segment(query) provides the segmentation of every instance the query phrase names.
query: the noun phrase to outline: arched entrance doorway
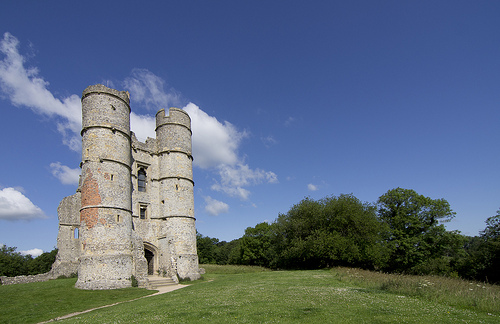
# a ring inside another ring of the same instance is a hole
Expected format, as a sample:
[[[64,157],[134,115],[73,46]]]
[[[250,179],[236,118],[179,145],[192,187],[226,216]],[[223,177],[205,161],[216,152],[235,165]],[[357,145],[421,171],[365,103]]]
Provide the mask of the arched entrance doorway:
[[[153,275],[154,273],[154,253],[151,251],[147,249],[145,249],[145,257],[147,261],[148,267],[148,275]]]
[[[158,268],[157,261],[156,248],[152,245],[148,243],[144,242],[144,255],[147,261],[148,271],[147,270],[148,275],[153,275],[155,274],[155,270]]]

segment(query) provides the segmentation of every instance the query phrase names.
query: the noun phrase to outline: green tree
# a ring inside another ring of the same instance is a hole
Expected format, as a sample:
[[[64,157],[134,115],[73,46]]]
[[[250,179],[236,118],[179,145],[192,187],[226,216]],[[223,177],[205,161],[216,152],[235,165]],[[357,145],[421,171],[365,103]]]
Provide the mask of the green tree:
[[[481,232],[481,236],[486,239],[495,239],[500,238],[500,210],[498,210],[496,215],[494,216],[489,217],[486,221],[486,226],[485,230]]]
[[[21,255],[21,253],[14,251],[18,248],[14,247],[9,247],[3,244],[0,248],[0,276],[8,276],[10,277],[20,275],[24,275],[28,274],[27,259],[31,257]]]
[[[443,240],[445,235],[446,231],[443,225],[439,225],[439,221],[448,221],[452,219],[455,214],[451,209],[449,203],[443,199],[432,199],[419,194],[410,189],[395,188],[390,190],[378,199],[379,215],[380,219],[388,225],[388,231],[385,239],[391,252],[389,260],[385,270],[400,272],[412,272],[412,269],[420,265],[427,260],[434,259],[440,256],[441,250],[437,248],[439,242]]]
[[[385,263],[386,254],[384,245],[380,235],[383,231],[383,224],[378,220],[375,207],[368,203],[364,203],[352,195],[343,194],[339,196],[327,197],[317,201],[307,198],[292,207],[287,214],[282,214],[278,217],[276,227],[279,256],[280,256],[278,266],[286,268],[316,268],[340,265],[354,266],[366,268],[376,268]]]
[[[426,237],[428,249],[427,255],[430,255],[425,261],[415,266],[411,272],[418,274],[453,276],[457,276],[460,268],[465,258],[467,258],[467,253],[464,247],[468,241],[467,237],[463,235],[458,231],[446,231],[442,225],[432,228]]]
[[[220,265],[229,264],[239,264],[239,258],[240,252],[239,254],[240,239],[236,239],[229,242],[223,241],[217,244],[216,256],[216,260],[217,264],[222,264]]]
[[[486,221],[486,226],[485,230],[481,232],[481,244],[476,252],[475,262],[480,265],[478,272],[478,279],[493,283],[500,283],[500,273],[498,269],[500,269],[500,210],[498,210],[496,215],[489,217]]]
[[[52,265],[55,261],[58,252],[57,247],[50,252],[45,252],[35,258],[30,258],[27,263],[28,273],[32,275],[37,274],[45,273],[51,270]]]
[[[49,272],[52,266],[55,261],[57,253],[57,249],[54,249],[50,252],[46,252],[35,258],[30,255],[23,256],[22,254],[16,251],[16,247],[8,247],[3,244],[0,248],[0,276],[10,276],[8,277],[23,275],[33,275]]]
[[[256,265],[266,267],[271,267],[276,257],[275,246],[274,247],[275,238],[274,225],[264,222],[256,225],[254,228],[248,227],[245,232],[239,243],[239,263],[247,265]]]
[[[216,238],[211,238],[207,236],[203,236],[203,235],[197,232],[197,252],[200,264],[215,264],[216,262],[217,245],[220,241]]]

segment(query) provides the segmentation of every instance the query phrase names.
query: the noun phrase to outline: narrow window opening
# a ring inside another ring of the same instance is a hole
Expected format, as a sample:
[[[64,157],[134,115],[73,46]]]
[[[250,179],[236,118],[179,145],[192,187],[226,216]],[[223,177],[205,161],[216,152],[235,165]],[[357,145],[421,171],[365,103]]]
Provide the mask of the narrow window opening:
[[[138,190],[142,192],[145,192],[146,190],[146,173],[144,169],[142,168],[140,168],[138,172]]]
[[[120,223],[121,219],[120,220],[120,215],[117,215],[116,218],[116,222],[119,223]]]
[[[179,188],[178,183],[177,185],[176,183],[175,188],[178,192]]]
[[[114,175],[112,174],[111,173],[110,180],[113,181]]]
[[[146,219],[146,217],[147,207],[143,206],[141,206],[140,209],[140,219]]]
[[[77,228],[74,229],[73,238],[75,239],[79,239],[79,229]]]

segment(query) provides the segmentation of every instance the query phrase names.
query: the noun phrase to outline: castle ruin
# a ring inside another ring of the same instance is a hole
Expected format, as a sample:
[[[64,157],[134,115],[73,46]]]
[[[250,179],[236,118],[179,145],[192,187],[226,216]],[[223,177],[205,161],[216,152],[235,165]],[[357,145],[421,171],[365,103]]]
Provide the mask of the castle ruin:
[[[158,275],[175,279],[199,279],[194,210],[191,139],[191,122],[187,112],[171,107],[168,112],[162,109],[156,114],[156,139],[148,138],[144,143],[139,142],[130,128],[130,100],[128,92],[111,89],[102,85],[93,85],[84,90],[82,97],[82,155],[80,184],[76,193],[63,199],[58,207],[59,229],[57,241],[58,255],[51,271],[55,275],[78,273],[77,287],[83,289],[109,289],[130,287],[134,277],[140,287],[147,287],[149,275]]]

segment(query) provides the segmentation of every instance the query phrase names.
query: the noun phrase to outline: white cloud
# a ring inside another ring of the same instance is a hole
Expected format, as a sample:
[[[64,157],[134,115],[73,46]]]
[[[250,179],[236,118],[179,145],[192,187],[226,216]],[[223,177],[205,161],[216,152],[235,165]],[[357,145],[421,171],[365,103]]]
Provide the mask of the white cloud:
[[[0,62],[0,88],[3,92],[15,106],[24,106],[28,107],[38,114],[45,115],[56,119],[57,125],[57,129],[63,136],[63,143],[75,151],[79,151],[81,148],[80,134],[81,126],[81,104],[80,97],[76,95],[72,95],[62,99],[56,99],[47,88],[49,84],[42,78],[38,76],[38,69],[34,68],[28,68],[24,67],[25,59],[18,51],[19,41],[9,33],[5,33],[3,38],[0,42],[0,51],[4,57]]]
[[[313,184],[308,184],[307,186],[308,190],[312,191],[316,191],[318,190],[318,186]]]
[[[22,251],[19,252],[23,255],[30,255],[35,258],[41,255],[44,251],[38,248],[33,248],[33,249]]]
[[[63,135],[63,143],[78,153],[81,149],[81,97],[75,94],[58,100],[47,88],[50,84],[38,75],[38,68],[28,68],[24,67],[25,59],[18,51],[19,41],[9,33],[5,33],[3,39],[0,43],[0,52],[5,56],[0,63],[0,87],[3,92],[15,106],[24,106],[30,108],[36,113],[55,118],[57,130]],[[133,94],[132,99],[136,101],[145,101],[146,105],[153,104],[160,106],[178,102],[177,95],[163,93],[163,80],[146,70],[132,70],[132,76],[126,79],[125,83]],[[155,137],[155,117],[144,115],[138,115],[131,112],[131,128],[139,139],[143,141],[148,137]]]
[[[73,169],[61,164],[60,162],[50,163],[51,173],[52,173],[54,177],[58,178],[61,182],[62,184],[77,185],[78,185],[81,172],[80,168],[77,168]]]
[[[0,190],[0,219],[8,220],[12,221],[17,220],[22,220],[43,219],[47,218],[47,217],[42,210],[31,202],[26,196],[18,190],[11,187]]]
[[[223,192],[228,195],[232,197],[238,197],[243,200],[248,200],[248,199],[250,195],[250,191],[244,188],[240,187],[235,187],[228,185],[222,185],[219,183],[214,183],[211,187],[212,190],[220,192]]]
[[[273,136],[269,135],[269,136],[261,138],[261,139],[264,144],[266,148],[270,148],[272,146],[277,144],[278,143],[277,141]]]
[[[232,124],[227,121],[221,122],[214,117],[209,115],[193,103],[189,103],[184,109],[190,115],[192,124],[193,136],[193,147],[194,165],[204,169],[215,169],[221,179],[212,185],[211,189],[216,191],[223,192],[230,196],[237,197],[243,200],[249,199],[250,191],[246,187],[259,184],[264,182],[271,183],[278,183],[277,174],[259,169],[254,170],[249,168],[247,164],[242,163],[238,154],[238,150],[241,140],[248,137],[248,133],[244,131],[239,131]]]
[[[224,192],[230,196],[236,196],[243,200],[247,200],[250,194],[248,190],[242,187],[260,184],[264,182],[271,183],[278,183],[277,175],[272,172],[259,169],[254,170],[250,169],[248,165],[244,164],[238,164],[234,166],[221,165],[217,168],[221,179],[220,183],[218,182],[211,186],[212,190]]]
[[[206,196],[208,197],[205,197],[205,203],[206,203],[205,207],[205,211],[214,216],[216,216],[222,213],[227,213],[229,209],[229,205],[225,203],[212,198],[210,196]]]
[[[248,199],[250,192],[243,187],[264,182],[277,183],[277,178],[276,174],[258,169],[254,170],[243,164],[243,160],[238,154],[238,149],[242,139],[248,137],[247,131],[239,131],[228,121],[221,122],[206,113],[192,102],[183,108],[189,113],[192,123],[194,165],[203,169],[215,170],[221,178],[212,189],[224,192],[232,196],[238,196],[243,199]],[[76,152],[81,150],[80,132],[81,128],[81,105],[80,96],[74,94],[65,98],[57,99],[47,88],[49,84],[42,78],[38,76],[38,69],[24,67],[25,59],[18,51],[19,41],[9,33],[5,33],[3,38],[0,42],[0,50],[4,57],[0,64],[0,88],[14,105],[28,107],[39,114],[51,117],[56,121],[57,130],[63,135],[63,143]],[[171,105],[177,106],[181,101],[181,96],[173,89],[164,90],[166,86],[164,80],[145,69],[134,69],[129,77],[123,82],[126,89],[130,91],[132,101],[142,103],[148,108],[167,108]],[[147,115],[139,115],[131,112],[131,129],[140,141],[145,141],[147,137],[155,137],[155,117]],[[64,183],[75,183],[76,171],[54,162],[51,166],[53,175],[60,179]],[[271,136],[266,139],[269,144],[275,142]],[[293,118],[289,118],[288,122],[293,122]]]
[[[241,140],[247,136],[247,132],[240,132],[230,123],[226,121],[223,123],[219,122],[216,118],[207,114],[196,105],[190,102],[184,109],[188,113],[191,118],[193,146],[194,158],[195,156],[194,164],[205,169],[215,167],[221,164],[225,164],[232,165],[238,162],[238,158],[237,151]]]
[[[155,117],[147,115],[139,115],[132,112],[130,116],[130,121],[131,129],[135,134],[138,140],[143,142],[149,137],[154,138],[156,137],[155,130],[156,126],[156,122]]]
[[[169,91],[165,91],[165,81],[161,78],[152,73],[146,69],[133,69],[130,77],[127,77],[124,81],[124,86],[131,94],[131,99],[132,101],[144,103],[147,108],[155,111],[164,108],[168,108],[171,106],[176,106],[180,104],[180,94],[173,89],[169,89]]]

